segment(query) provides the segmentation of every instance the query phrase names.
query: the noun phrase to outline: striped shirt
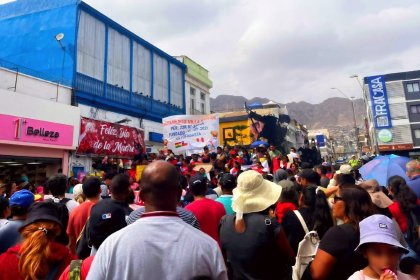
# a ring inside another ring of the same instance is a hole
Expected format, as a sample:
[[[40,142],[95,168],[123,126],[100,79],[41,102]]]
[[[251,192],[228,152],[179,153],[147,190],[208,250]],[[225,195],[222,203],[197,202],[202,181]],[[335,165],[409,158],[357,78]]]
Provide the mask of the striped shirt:
[[[181,219],[188,224],[200,230],[200,228],[199,223],[194,214],[189,211],[188,211],[183,208],[178,206],[176,209],[176,211]],[[140,208],[132,212],[131,213],[126,219],[127,225],[129,225],[133,223],[139,219],[144,213],[145,209],[144,207],[140,207]]]

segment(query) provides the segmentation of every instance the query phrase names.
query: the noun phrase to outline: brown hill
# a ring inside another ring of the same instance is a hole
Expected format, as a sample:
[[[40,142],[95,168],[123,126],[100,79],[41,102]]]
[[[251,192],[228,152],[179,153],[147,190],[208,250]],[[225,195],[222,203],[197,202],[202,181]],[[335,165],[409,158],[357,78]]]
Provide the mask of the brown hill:
[[[313,104],[302,101],[285,104],[280,104],[286,106],[291,117],[300,123],[306,125],[310,129],[341,127],[353,127],[354,123],[353,118],[353,114],[350,100],[338,97],[330,98],[318,104]],[[262,103],[266,103],[271,100],[264,98],[254,98],[249,100],[242,96],[220,95],[215,98],[211,98],[211,110],[215,112],[232,111],[236,109],[243,109],[244,103],[251,104],[257,102]],[[364,101],[361,99],[354,100],[357,122],[360,127],[363,122],[363,120],[366,114],[365,110]]]

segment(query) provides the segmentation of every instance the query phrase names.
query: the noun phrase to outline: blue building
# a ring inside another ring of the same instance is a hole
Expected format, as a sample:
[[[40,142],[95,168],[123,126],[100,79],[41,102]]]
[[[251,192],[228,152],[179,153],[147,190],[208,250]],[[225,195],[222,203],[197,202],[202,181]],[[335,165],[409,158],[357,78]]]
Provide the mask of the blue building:
[[[182,63],[110,19],[82,1],[72,0],[18,0],[0,6],[0,66],[8,68],[9,63],[22,66],[19,71],[35,77],[69,86],[73,89],[73,105],[81,105],[153,122],[160,123],[163,117],[179,114],[185,114],[185,78],[186,66]]]

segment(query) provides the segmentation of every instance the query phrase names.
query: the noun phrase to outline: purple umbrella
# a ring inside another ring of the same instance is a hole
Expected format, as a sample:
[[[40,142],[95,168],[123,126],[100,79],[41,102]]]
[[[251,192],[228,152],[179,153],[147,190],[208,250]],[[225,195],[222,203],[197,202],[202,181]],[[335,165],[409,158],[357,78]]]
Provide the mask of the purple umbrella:
[[[374,179],[378,181],[379,185],[383,186],[387,186],[388,180],[391,177],[396,175],[400,176],[408,182],[408,178],[406,174],[406,164],[411,160],[408,158],[395,155],[391,154],[393,155],[379,156],[375,158],[360,168],[359,171],[362,176],[364,180]]]

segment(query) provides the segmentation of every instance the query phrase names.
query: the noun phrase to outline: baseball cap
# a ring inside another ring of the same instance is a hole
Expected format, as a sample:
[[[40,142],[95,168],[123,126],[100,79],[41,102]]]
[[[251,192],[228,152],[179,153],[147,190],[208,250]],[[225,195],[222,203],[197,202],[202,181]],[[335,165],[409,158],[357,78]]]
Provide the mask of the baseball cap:
[[[343,174],[348,175],[353,173],[353,169],[350,165],[344,164],[342,165],[341,165],[339,170],[335,173],[338,174]]]
[[[24,189],[14,193],[11,197],[9,202],[10,204],[10,206],[19,206],[24,208],[28,208],[34,201],[34,195],[28,190]]]
[[[364,219],[359,223],[360,231],[360,242],[355,251],[359,250],[362,245],[372,243],[381,243],[386,244],[397,247],[406,253],[408,253],[408,251],[399,241],[396,228],[394,222],[389,218],[383,215],[377,214]]]
[[[203,175],[197,174],[193,176],[192,176],[190,180],[189,181],[189,186],[191,186],[197,184],[206,184],[207,180]]]
[[[219,183],[223,188],[228,189],[232,189],[236,187],[236,177],[229,173],[226,173],[222,175],[219,181]]]
[[[89,235],[89,239],[92,245],[98,249],[104,240],[113,233],[123,228],[127,225],[126,220],[125,203],[120,202],[109,199],[102,200],[92,207],[90,216],[89,221],[88,231]]]

